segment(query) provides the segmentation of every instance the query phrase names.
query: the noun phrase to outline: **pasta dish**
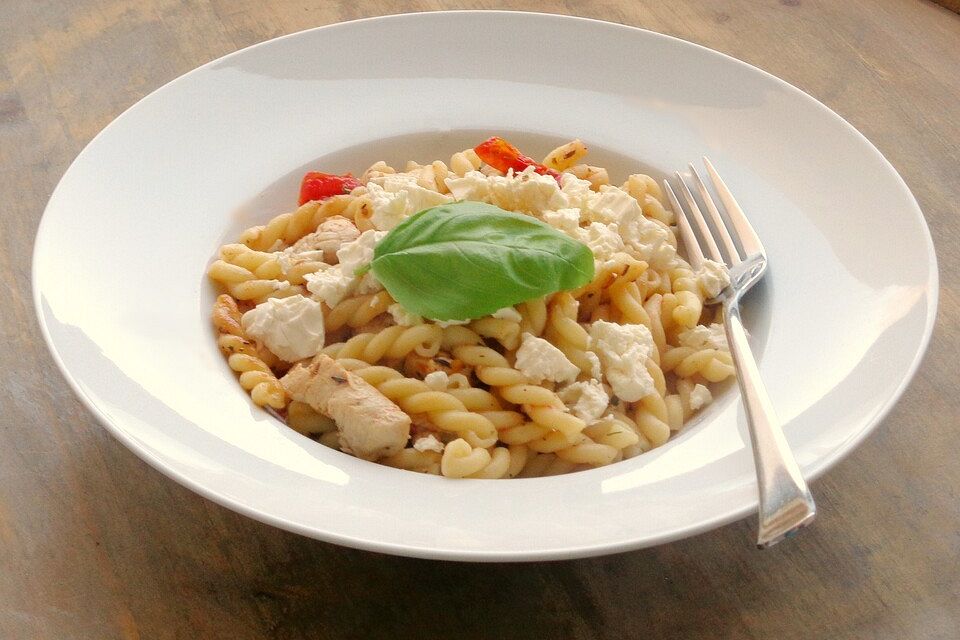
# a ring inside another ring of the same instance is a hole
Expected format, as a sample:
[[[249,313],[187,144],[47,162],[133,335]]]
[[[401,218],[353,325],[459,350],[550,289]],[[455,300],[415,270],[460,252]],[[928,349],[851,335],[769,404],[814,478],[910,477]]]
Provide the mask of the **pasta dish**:
[[[298,208],[243,232],[236,243],[223,245],[207,273],[221,291],[211,312],[220,350],[255,404],[270,409],[294,429],[344,453],[394,467],[453,478],[505,478],[553,475],[615,463],[662,445],[693,415],[712,401],[716,384],[735,374],[723,327],[708,302],[730,284],[725,266],[708,260],[695,269],[679,254],[673,212],[664,206],[660,186],[646,174],[633,174],[616,187],[605,169],[583,163],[588,148],[578,139],[556,148],[539,163],[496,136],[445,161],[408,162],[402,171],[379,161],[358,176],[308,172],[302,181]]]

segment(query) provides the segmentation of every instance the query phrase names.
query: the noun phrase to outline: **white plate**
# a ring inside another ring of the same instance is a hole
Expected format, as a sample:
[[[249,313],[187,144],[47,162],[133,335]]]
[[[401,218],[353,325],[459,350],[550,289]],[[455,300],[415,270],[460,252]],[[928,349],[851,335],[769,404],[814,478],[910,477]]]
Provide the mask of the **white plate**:
[[[882,419],[914,373],[930,335],[936,305],[937,274],[932,242],[917,204],[896,172],[872,145],[837,115],[797,89],[740,61],[670,37],[609,23],[549,15],[494,12],[407,14],[340,24],[279,38],[216,60],[166,85],[128,110],[90,143],[66,173],[48,204],[36,241],[33,272],[37,311],[52,353],[77,394],[115,436],[152,465],[201,494],[261,521],[335,543],[396,554],[466,560],[567,558],[626,550],[692,535],[744,516],[756,508],[755,476],[742,411],[733,388],[670,444],[631,461],[562,477],[506,481],[448,481],[371,464],[325,448],[287,428],[248,402],[214,343],[208,316],[214,293],[203,272],[217,247],[247,227],[293,207],[298,178],[306,168],[357,172],[380,157],[395,162],[443,158],[494,133],[506,134],[535,156],[576,135],[592,145],[591,163],[609,165],[618,179],[640,166],[662,177],[708,154],[748,212],[770,253],[771,268],[763,286],[748,299],[753,343],[774,405],[807,478],[815,477],[848,453]]]

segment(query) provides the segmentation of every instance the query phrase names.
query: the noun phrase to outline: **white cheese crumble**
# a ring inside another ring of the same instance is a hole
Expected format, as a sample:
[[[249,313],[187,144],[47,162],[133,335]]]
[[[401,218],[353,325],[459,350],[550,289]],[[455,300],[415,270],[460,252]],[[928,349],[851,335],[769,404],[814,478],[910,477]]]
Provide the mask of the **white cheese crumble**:
[[[711,392],[705,385],[697,383],[689,394],[690,407],[692,411],[696,411],[712,402],[713,398]]]
[[[714,323],[708,326],[698,325],[685,330],[678,334],[678,341],[680,346],[686,347],[697,350],[706,349],[715,349],[723,351],[729,351],[724,325],[718,323]]]
[[[444,449],[444,444],[433,435],[431,434],[415,439],[412,445],[414,449],[421,452],[432,451],[442,453]]]
[[[729,272],[725,265],[712,260],[706,259],[695,272],[695,276],[702,293],[705,298],[713,298],[719,295],[722,290],[730,284]]]
[[[457,320],[435,321],[436,325],[442,328],[446,328],[452,326],[459,326],[469,324],[473,319],[465,319],[461,320]]]
[[[535,337],[528,333],[524,333],[521,345],[517,351],[515,365],[518,370],[534,382],[538,383],[547,380],[558,382],[569,381],[575,379],[579,372],[579,368],[568,360],[562,351],[546,340]]]
[[[619,229],[622,235],[625,245],[630,248],[635,257],[645,261],[654,268],[664,270],[675,266],[677,254],[675,247],[670,243],[668,231],[659,224],[643,216],[639,216],[628,223],[620,225]]]
[[[591,222],[588,226],[576,229],[575,237],[588,246],[592,252],[596,263],[601,264],[611,259],[614,253],[621,252],[625,249],[624,243],[616,223],[610,224],[605,224],[598,222]]]
[[[519,173],[509,172],[504,176],[493,175],[487,176],[478,171],[467,172],[463,178],[446,178],[446,185],[456,199],[486,202],[510,211],[518,211],[535,214],[547,209],[554,210],[567,207],[568,201],[553,176],[536,174],[531,166]]]
[[[368,272],[359,278],[355,273],[358,268],[368,265],[373,259],[375,246],[387,233],[383,231],[368,230],[364,232],[354,241],[345,243],[336,251],[339,264],[322,268],[314,273],[305,275],[306,287],[317,299],[332,308],[352,293],[367,294],[379,292],[383,288],[372,272]]]
[[[454,201],[448,196],[418,185],[415,176],[387,175],[377,179],[382,185],[374,181],[368,182],[366,186],[367,194],[371,200],[372,212],[370,220],[376,230],[386,231],[395,227],[407,217],[422,210]]]
[[[590,325],[591,349],[597,354],[603,366],[604,374],[615,395],[626,402],[634,402],[654,392],[655,388],[654,382],[646,368],[646,361],[655,346],[651,333],[646,326],[639,324],[620,324],[599,320]]]
[[[591,366],[589,374],[591,378],[599,382],[602,382],[602,367],[598,356],[593,351],[588,351],[584,353],[587,360]]]
[[[271,298],[243,314],[241,321],[242,327],[247,334],[263,343],[269,350],[284,361],[293,362],[314,356],[323,346],[325,337],[323,312],[319,303],[301,295],[295,295],[284,298]]]
[[[593,193],[591,189],[591,183],[587,180],[580,179],[571,173],[561,173],[561,190],[568,202],[568,206],[582,210]]]
[[[424,382],[434,391],[446,391],[450,382],[448,374],[443,371],[435,371],[428,374],[424,377]]]
[[[569,235],[575,238],[580,222],[580,208],[562,208],[557,210],[547,210],[541,213],[542,220],[556,229]]]
[[[341,264],[333,266],[326,266],[313,273],[304,275],[306,287],[318,301],[326,303],[330,309],[334,307],[355,290],[357,282],[356,278],[343,272]]]
[[[340,265],[346,274],[353,275],[358,268],[365,266],[373,260],[375,247],[378,242],[387,234],[383,231],[366,230],[356,240],[343,244],[336,252]]]
[[[507,320],[513,322],[522,322],[522,315],[513,307],[506,307],[493,312],[492,317],[498,319]]]
[[[603,185],[598,192],[593,192],[587,197],[583,207],[584,214],[587,219],[608,224],[614,223],[623,226],[627,225],[639,218],[643,217],[641,208],[636,199],[626,192],[617,187],[609,185]]]
[[[490,192],[487,177],[482,173],[478,171],[467,171],[463,177],[448,177],[445,182],[453,197],[458,200],[464,200],[486,202],[490,202]]]
[[[395,303],[388,306],[387,310],[393,319],[396,325],[401,326],[413,326],[423,324],[423,319],[418,315],[407,310],[398,303]]]
[[[601,384],[596,379],[584,382],[575,382],[558,391],[557,395],[571,411],[577,417],[585,421],[588,425],[597,421],[608,408],[610,398]]]
[[[676,261],[676,250],[670,243],[668,230],[658,223],[645,217],[639,204],[635,198],[621,188],[609,185],[602,185],[599,192],[583,192],[583,186],[568,179],[564,174],[564,191],[579,192],[584,194],[578,199],[582,213],[580,219],[607,225],[616,225],[614,229],[620,237],[621,243],[633,256],[647,262],[656,269],[666,269],[672,267]],[[576,199],[568,195],[572,205]],[[582,241],[589,244],[587,240],[578,237]]]
[[[490,315],[494,318],[508,320],[514,322],[519,322],[523,319],[521,315],[514,307],[507,307],[499,310]],[[459,326],[468,324],[477,318],[469,318],[460,320],[434,320],[435,324],[443,329],[451,326]]]

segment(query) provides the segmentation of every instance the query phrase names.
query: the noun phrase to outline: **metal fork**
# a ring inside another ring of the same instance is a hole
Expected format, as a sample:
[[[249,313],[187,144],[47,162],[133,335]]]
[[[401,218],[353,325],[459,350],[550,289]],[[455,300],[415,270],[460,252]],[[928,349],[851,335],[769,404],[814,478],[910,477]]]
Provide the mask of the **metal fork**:
[[[764,386],[741,319],[739,308],[740,299],[764,276],[768,262],[763,246],[739,205],[708,159],[704,157],[703,162],[731,223],[729,228],[694,165],[689,165],[693,182],[712,221],[727,258],[723,257],[716,238],[682,175],[677,173],[681,193],[703,240],[709,259],[726,264],[730,271],[731,284],[706,304],[722,303],[725,329],[746,413],[757,474],[759,494],[759,515],[758,548],[766,548],[794,534],[814,520],[816,509],[813,499],[787,443]],[[697,268],[704,263],[704,252],[670,183],[664,180],[665,190],[677,217],[679,231],[693,267]],[[733,239],[743,248],[741,253]]]

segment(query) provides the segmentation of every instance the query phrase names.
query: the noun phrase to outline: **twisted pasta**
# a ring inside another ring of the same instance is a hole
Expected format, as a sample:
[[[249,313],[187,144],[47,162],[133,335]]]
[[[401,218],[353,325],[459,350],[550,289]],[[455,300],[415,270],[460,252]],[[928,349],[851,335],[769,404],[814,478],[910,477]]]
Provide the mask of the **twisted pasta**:
[[[482,162],[473,149],[467,149],[453,154],[450,160],[449,169],[458,177],[463,177],[469,172],[481,169]]]
[[[440,465],[442,475],[453,477],[470,477],[498,478],[506,475],[510,460],[507,448],[493,448],[498,438],[495,424],[486,416],[485,412],[501,413],[499,402],[490,394],[480,389],[460,389],[443,392],[434,390],[423,381],[407,378],[393,368],[374,365],[355,359],[339,359],[341,366],[361,377],[407,413],[413,415],[423,414],[440,430],[457,434],[458,438],[446,445]],[[387,463],[407,468],[411,465],[424,465],[425,456],[407,453],[400,457],[392,456]]]
[[[657,182],[649,176],[644,174],[634,174],[629,176],[622,188],[637,200],[644,215],[668,225],[674,224],[675,220],[672,210],[667,210],[663,204],[663,191]]]
[[[484,383],[496,388],[502,398],[515,405],[520,405],[533,422],[551,431],[555,431],[561,434],[568,444],[573,442],[586,425],[583,420],[569,413],[555,393],[544,387],[531,384],[522,373],[512,368],[504,356],[486,346],[472,345],[464,345],[454,349],[453,354],[465,363],[474,366],[477,377]]]
[[[235,300],[249,300],[260,302],[270,297],[283,297],[304,292],[303,287],[293,284],[283,276],[278,260],[273,254],[251,250],[244,245],[226,245],[221,248],[219,259],[213,262],[208,269],[208,276],[223,286]]]
[[[380,462],[392,467],[435,475],[441,475],[441,461],[442,453],[435,451],[420,451],[416,449],[408,447],[395,454],[381,459]]]
[[[698,375],[710,382],[720,382],[735,374],[735,370],[729,352],[709,348],[697,350],[687,347],[671,347],[664,355],[662,361],[663,370],[673,372],[682,378],[688,378]]]
[[[373,365],[383,359],[400,359],[413,352],[421,356],[432,357],[438,353],[441,345],[442,329],[434,324],[422,324],[410,327],[392,326],[377,333],[358,333],[345,342],[333,344],[324,348],[322,352],[338,359],[345,358],[358,359]]]
[[[668,272],[671,280],[672,295],[675,301],[670,315],[673,322],[681,328],[690,328],[696,326],[702,314],[703,308],[703,296],[700,287],[692,270],[688,269],[675,269]]]
[[[240,384],[250,395],[254,403],[260,406],[269,406],[275,409],[282,409],[286,407],[287,397],[285,392],[261,352],[246,336],[240,323],[240,313],[235,300],[229,295],[223,294],[217,297],[213,310],[213,322],[218,332],[218,345],[227,357],[230,368],[239,374]],[[276,360],[271,354],[272,361]]]
[[[374,294],[356,296],[342,300],[331,309],[324,313],[326,331],[333,332],[345,326],[353,328],[362,327],[387,311],[388,308],[394,301],[387,291],[381,291]]]
[[[543,160],[544,165],[558,171],[564,171],[577,164],[587,153],[587,147],[581,140],[575,139],[552,150]]]
[[[327,433],[336,429],[336,423],[330,418],[318,413],[307,403],[296,401],[291,401],[287,407],[286,417],[287,425],[302,434],[307,435],[317,435]]]
[[[520,334],[527,333],[537,337],[541,336],[546,326],[547,320],[547,298],[537,298],[537,299],[526,301],[517,307],[521,315],[520,330]]]
[[[272,219],[265,225],[252,227],[244,231],[240,237],[240,242],[252,249],[259,251],[276,251],[292,244],[316,228],[324,218],[342,214],[355,197],[351,195],[338,195],[324,200],[307,202],[294,211],[278,215]]]
[[[547,339],[563,352],[565,356],[585,374],[590,375],[593,364],[587,353],[589,346],[589,337],[586,330],[577,322],[578,312],[578,303],[570,293],[562,292],[554,296],[548,307],[548,321],[544,334]]]
[[[498,479],[506,476],[511,468],[511,458],[510,451],[503,447],[494,447],[489,450],[484,448],[472,447],[466,440],[459,438],[446,445],[442,457],[440,465],[442,475],[447,477],[460,478],[468,477],[473,478]]]
[[[509,320],[491,317],[488,317],[470,322],[470,328],[480,336],[497,340],[503,347],[509,350],[514,350],[519,346],[521,336],[520,323]]]

